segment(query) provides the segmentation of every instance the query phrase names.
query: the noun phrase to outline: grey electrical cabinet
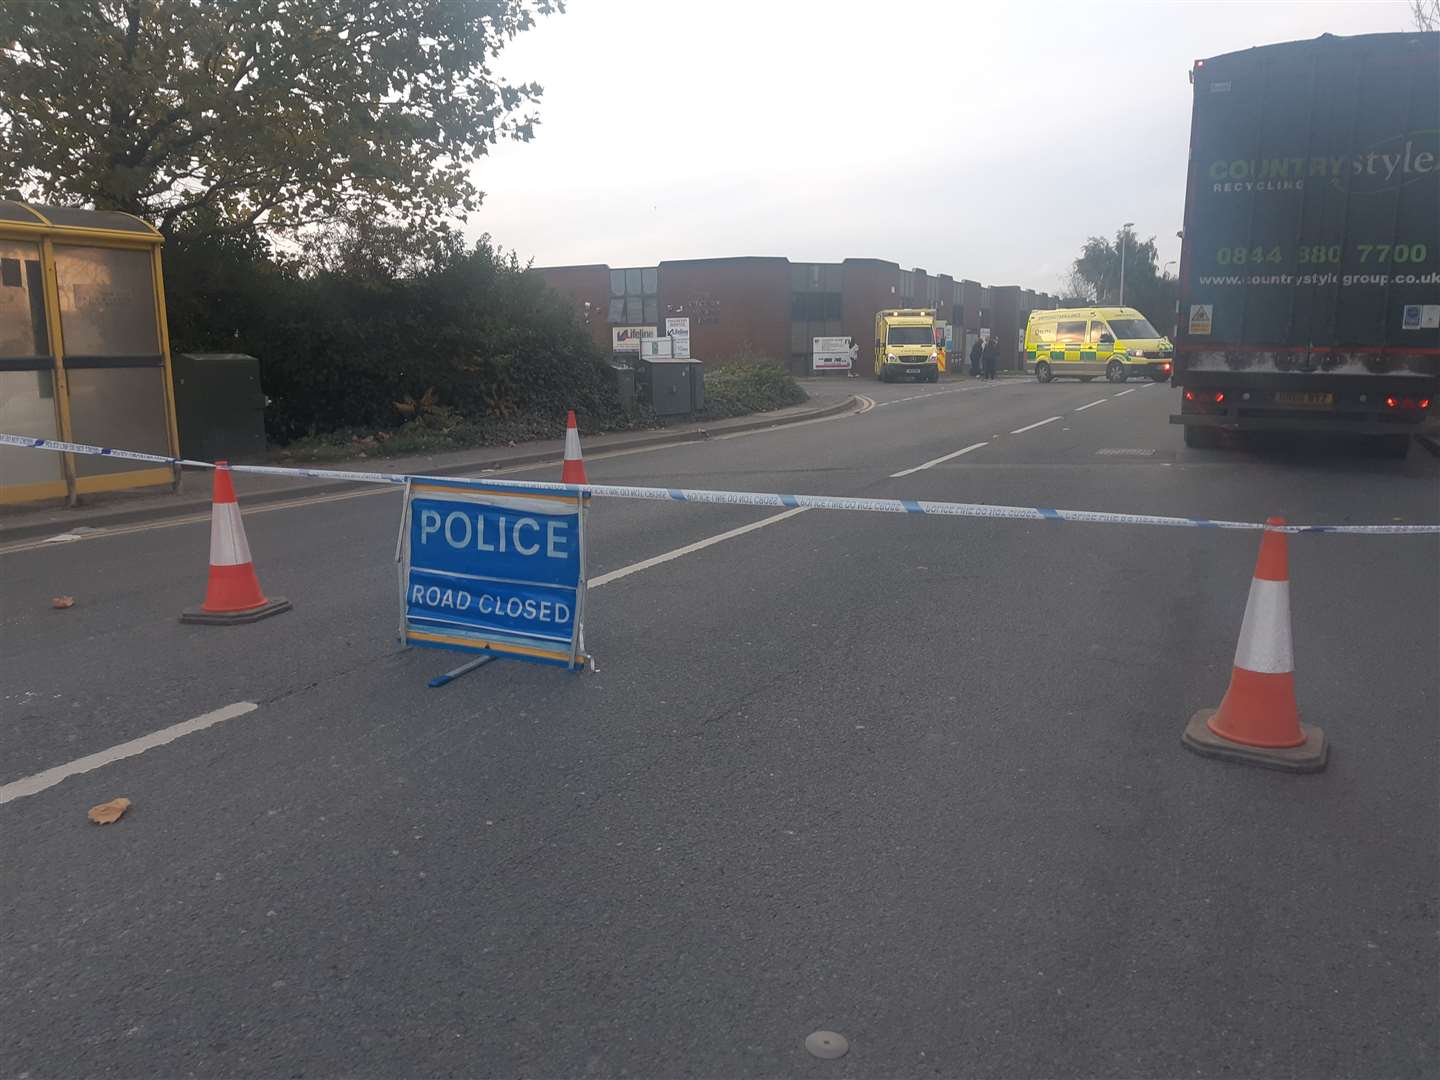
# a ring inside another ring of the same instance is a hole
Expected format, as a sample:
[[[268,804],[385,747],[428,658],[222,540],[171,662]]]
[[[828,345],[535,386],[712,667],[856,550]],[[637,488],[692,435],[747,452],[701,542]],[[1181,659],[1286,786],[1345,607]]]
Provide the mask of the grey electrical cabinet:
[[[656,416],[686,415],[704,407],[703,381],[703,366],[698,360],[655,358],[642,361],[646,371],[650,405]]]
[[[185,353],[172,357],[174,394],[181,456],[202,460],[251,460],[263,457],[266,447],[264,424],[265,397],[260,386],[259,361],[254,357],[242,354],[207,354]]]

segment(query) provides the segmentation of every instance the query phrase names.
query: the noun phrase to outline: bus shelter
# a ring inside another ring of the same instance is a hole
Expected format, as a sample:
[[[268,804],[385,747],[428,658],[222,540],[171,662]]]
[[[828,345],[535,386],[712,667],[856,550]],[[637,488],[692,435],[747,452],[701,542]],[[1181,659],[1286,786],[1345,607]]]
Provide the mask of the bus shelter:
[[[162,236],[153,226],[127,213],[45,206],[0,199],[0,432],[175,456],[179,455],[160,253]],[[162,484],[179,485],[179,468],[111,458],[0,447],[0,504],[63,497],[74,503],[81,494]]]

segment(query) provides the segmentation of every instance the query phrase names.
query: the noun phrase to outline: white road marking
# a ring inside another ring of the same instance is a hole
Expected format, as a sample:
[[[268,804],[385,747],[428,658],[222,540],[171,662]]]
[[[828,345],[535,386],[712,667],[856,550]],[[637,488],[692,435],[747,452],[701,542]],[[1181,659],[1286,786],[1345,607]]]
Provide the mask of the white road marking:
[[[641,561],[600,575],[588,580],[588,587],[593,589],[724,541],[786,520],[806,511],[809,507],[798,507],[701,540]]]
[[[987,445],[989,442],[980,442],[929,461],[915,467],[890,474],[891,478],[898,478],[910,475],[963,455]]]
[[[1046,419],[1011,431],[1010,434],[1014,435],[1026,432],[1053,422],[1061,420],[1063,418],[1057,415]]]
[[[1091,408],[1104,403],[1110,399],[1106,398],[1103,398],[1093,401],[1083,406],[1078,407],[1075,411],[1078,412]]]
[[[90,772],[117,761],[132,757],[233,718],[255,711],[259,706],[250,702],[237,702],[149,734],[7,784],[0,786],[0,805],[41,792],[72,776]]]
[[[1115,395],[1116,398],[1135,392],[1136,388],[1131,388],[1120,392]]]

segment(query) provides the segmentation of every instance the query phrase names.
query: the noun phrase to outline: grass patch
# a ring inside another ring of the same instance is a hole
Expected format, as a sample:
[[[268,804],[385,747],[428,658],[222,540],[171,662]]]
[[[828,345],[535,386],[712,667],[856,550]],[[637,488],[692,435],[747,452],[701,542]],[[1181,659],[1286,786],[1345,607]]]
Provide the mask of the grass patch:
[[[406,422],[396,429],[385,431],[365,431],[353,429],[300,438],[271,454],[278,460],[285,462],[327,462],[371,458],[389,458],[414,454],[429,454],[488,447],[508,447],[527,442],[561,438],[564,434],[564,415],[557,417],[520,416],[508,418],[457,419],[443,424],[420,420]],[[586,434],[651,428],[658,425],[649,409],[641,409],[635,417],[593,426],[581,419],[581,428]]]

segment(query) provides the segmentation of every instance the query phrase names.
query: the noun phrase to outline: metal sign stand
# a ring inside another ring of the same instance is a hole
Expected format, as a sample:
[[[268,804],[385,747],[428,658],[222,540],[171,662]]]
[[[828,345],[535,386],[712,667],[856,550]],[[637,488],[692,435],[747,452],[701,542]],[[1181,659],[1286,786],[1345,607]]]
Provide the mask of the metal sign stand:
[[[431,688],[441,687],[484,665],[501,658],[493,655],[481,655],[451,671],[430,679],[427,685]]]

